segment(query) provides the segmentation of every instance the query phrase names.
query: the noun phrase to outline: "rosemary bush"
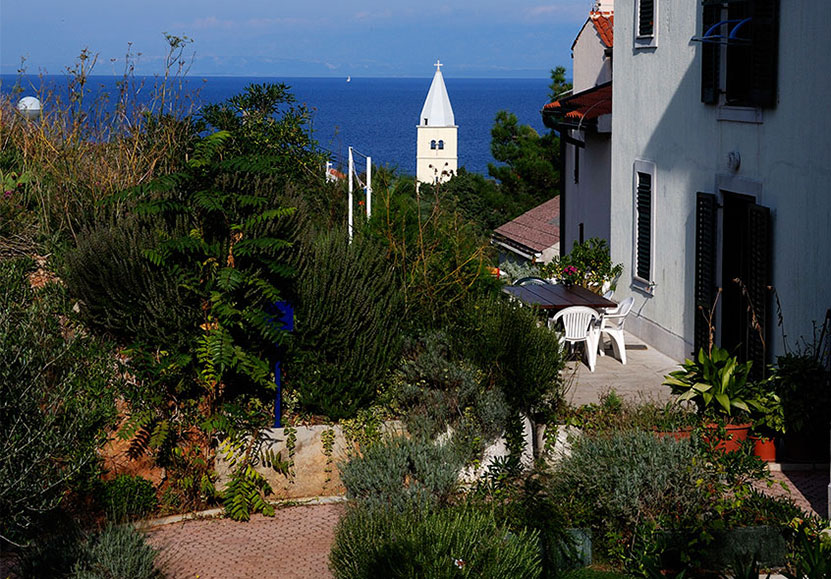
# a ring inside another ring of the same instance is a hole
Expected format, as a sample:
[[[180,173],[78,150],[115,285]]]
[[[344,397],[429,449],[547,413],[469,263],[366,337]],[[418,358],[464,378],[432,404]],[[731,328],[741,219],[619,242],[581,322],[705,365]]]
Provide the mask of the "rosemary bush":
[[[451,352],[449,336],[442,332],[430,332],[420,339],[409,342],[405,350],[405,358],[395,377],[393,391],[394,397],[404,417],[408,431],[414,435],[434,439],[452,429],[453,434],[448,443],[465,463],[479,458],[486,445],[501,435],[505,429],[508,416],[508,409],[502,391],[486,382],[486,375],[473,364],[457,357]]]
[[[458,475],[461,464],[447,447],[437,446],[430,441],[399,437],[390,438],[371,446],[359,457],[354,457],[340,467],[340,476],[349,497],[368,507],[392,509],[403,512],[415,504],[425,508],[432,508],[449,503],[457,487]]]
[[[502,523],[482,512],[463,508],[446,508],[434,512],[418,511],[401,512],[352,508],[339,522],[330,561],[336,577],[353,579],[429,577],[433,579],[460,577],[535,579],[541,572],[538,538],[536,533],[523,530],[512,532]]]
[[[383,248],[366,236],[356,236],[350,245],[342,232],[323,235],[312,244],[306,257],[298,283],[297,332],[293,345],[288,377],[298,392],[304,407],[335,419],[352,417],[359,409],[368,407],[374,400],[380,387],[398,358],[401,342],[400,332],[402,313],[400,292]]]

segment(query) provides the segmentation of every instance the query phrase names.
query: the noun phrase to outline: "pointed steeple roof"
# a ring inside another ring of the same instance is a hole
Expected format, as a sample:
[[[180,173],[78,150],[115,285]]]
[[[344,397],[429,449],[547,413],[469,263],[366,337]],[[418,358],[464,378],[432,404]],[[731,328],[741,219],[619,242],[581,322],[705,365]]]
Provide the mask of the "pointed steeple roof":
[[[455,126],[454,114],[452,108],[440,68],[443,65],[437,60],[436,67],[436,71],[427,96],[421,113],[420,122],[420,126]]]

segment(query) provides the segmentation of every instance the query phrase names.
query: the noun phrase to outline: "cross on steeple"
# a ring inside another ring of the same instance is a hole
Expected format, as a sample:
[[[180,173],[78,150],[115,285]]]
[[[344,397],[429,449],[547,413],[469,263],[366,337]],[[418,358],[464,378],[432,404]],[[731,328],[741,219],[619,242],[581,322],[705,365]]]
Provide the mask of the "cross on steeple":
[[[437,71],[440,71],[441,66],[443,66],[444,65],[439,62],[441,61],[437,59],[437,62],[433,65],[437,67]]]

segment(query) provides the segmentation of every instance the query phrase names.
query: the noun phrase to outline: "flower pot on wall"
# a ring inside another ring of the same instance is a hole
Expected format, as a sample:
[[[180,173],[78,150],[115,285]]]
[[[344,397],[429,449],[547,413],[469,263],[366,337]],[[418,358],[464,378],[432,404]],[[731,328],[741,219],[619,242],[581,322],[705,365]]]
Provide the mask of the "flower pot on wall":
[[[690,438],[692,430],[692,427],[682,427],[677,429],[669,431],[660,430],[656,429],[654,431],[655,435],[660,438],[673,438],[677,441],[685,440]]]
[[[774,439],[766,437],[751,436],[750,439],[754,442],[753,453],[763,461],[768,462],[774,462],[776,459],[776,447]]]
[[[752,426],[749,422],[742,424],[729,424],[724,426],[726,433],[724,437],[718,443],[716,448],[725,452],[733,452],[739,450],[743,442],[747,440]],[[715,435],[718,435],[719,426],[715,425],[709,425],[704,427]],[[709,438],[709,434],[706,436]]]

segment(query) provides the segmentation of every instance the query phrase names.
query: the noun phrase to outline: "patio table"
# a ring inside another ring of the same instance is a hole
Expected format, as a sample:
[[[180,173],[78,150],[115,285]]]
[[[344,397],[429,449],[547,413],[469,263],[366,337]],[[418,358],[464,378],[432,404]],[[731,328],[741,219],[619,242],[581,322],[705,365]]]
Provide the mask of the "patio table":
[[[553,313],[570,306],[585,306],[595,309],[613,308],[617,306],[616,303],[580,286],[574,285],[569,287],[559,284],[529,285],[520,286],[507,286],[503,288],[504,292],[518,299],[524,303]]]

